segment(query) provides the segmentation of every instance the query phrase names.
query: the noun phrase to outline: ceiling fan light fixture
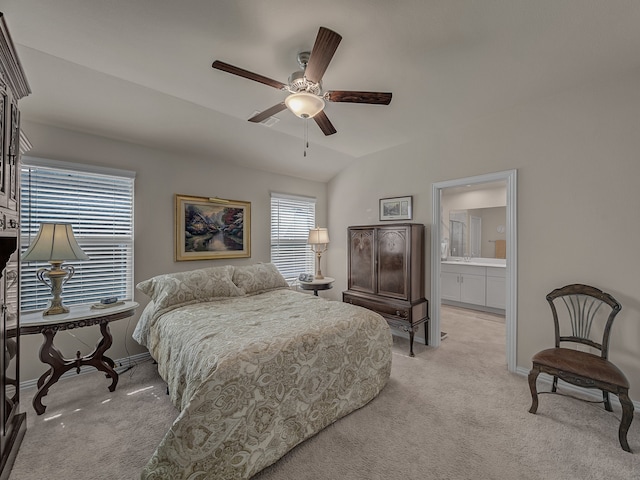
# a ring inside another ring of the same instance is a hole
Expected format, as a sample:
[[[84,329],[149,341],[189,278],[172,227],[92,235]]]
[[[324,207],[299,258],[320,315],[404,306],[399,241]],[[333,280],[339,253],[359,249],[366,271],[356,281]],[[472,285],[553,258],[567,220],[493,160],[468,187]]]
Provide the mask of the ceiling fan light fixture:
[[[285,103],[288,109],[297,116],[301,118],[311,118],[313,117],[324,109],[325,103],[321,97],[307,92],[298,92],[290,95],[285,99]]]

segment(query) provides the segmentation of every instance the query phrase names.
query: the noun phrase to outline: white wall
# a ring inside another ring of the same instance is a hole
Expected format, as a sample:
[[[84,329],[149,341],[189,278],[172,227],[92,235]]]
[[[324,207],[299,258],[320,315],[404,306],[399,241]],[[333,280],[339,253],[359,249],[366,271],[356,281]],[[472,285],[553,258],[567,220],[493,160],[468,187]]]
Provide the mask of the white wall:
[[[33,146],[27,155],[38,157],[132,170],[137,172],[135,184],[135,214],[134,279],[135,283],[162,273],[188,270],[213,265],[230,264],[239,265],[270,260],[270,195],[272,191],[317,197],[316,215],[319,225],[327,225],[326,184],[237,167],[226,161],[234,159],[196,158],[152,149],[25,121],[22,126]],[[174,262],[174,194],[227,198],[251,202],[251,258],[228,260]],[[92,350],[98,340],[99,332],[96,326],[57,333],[56,344],[67,358],[74,358],[77,349],[85,354]],[[115,359],[147,351],[130,338],[142,308],[130,321],[121,320],[110,325],[115,342],[108,352],[110,357]],[[44,372],[46,366],[37,358],[42,339],[41,335],[28,335],[21,338],[21,381],[37,378]],[[149,299],[137,290],[134,298],[144,307]]]
[[[640,289],[638,285],[640,222],[634,220],[633,212],[640,211],[640,136],[637,131],[640,120],[640,69],[605,84],[584,85],[524,104],[445,132],[425,133],[423,140],[363,158],[329,182],[329,227],[333,240],[327,253],[327,272],[338,280],[331,294],[336,299],[346,287],[346,229],[349,225],[377,223],[378,198],[406,195],[414,195],[414,221],[431,225],[431,183],[512,169],[518,169],[518,289],[517,366],[529,370],[531,355],[553,344],[552,318],[544,296],[553,289],[569,283],[589,283],[610,293],[624,305],[613,327],[610,357],[627,375],[632,386],[631,397],[640,400]],[[431,260],[427,259],[425,278],[427,297],[430,289]]]

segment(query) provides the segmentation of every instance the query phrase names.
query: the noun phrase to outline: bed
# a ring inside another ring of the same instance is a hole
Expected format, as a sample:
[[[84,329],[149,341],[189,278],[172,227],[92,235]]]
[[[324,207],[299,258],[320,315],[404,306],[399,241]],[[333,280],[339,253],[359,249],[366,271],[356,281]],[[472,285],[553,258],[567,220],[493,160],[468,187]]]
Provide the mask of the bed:
[[[372,401],[386,384],[391,370],[391,335],[387,322],[379,315],[363,308],[292,290],[273,264],[257,264],[240,267],[224,266],[157,276],[136,286],[152,299],[144,310],[133,335],[134,339],[148,348],[152,357],[157,361],[159,374],[167,383],[171,401],[180,413],[141,473],[143,480],[171,479],[176,480],[247,479],[276,461],[295,446],[337,420]]]

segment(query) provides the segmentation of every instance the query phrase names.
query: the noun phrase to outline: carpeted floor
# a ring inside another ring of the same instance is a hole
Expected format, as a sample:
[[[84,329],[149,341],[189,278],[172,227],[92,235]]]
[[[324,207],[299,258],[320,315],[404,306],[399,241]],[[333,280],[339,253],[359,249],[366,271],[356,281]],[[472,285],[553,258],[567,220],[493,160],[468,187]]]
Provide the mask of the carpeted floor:
[[[623,452],[616,439],[620,410],[608,413],[600,406],[557,395],[541,395],[538,415],[529,415],[530,397],[526,378],[506,372],[504,328],[500,318],[445,306],[441,323],[448,336],[437,351],[416,343],[416,358],[409,358],[407,340],[395,338],[392,378],[381,394],[368,405],[342,419],[287,454],[283,459],[255,476],[253,480],[332,480],[505,479],[585,480],[594,479],[625,480],[640,479],[640,455]],[[35,391],[23,392],[23,407],[28,413],[28,429],[9,480],[98,480],[135,479],[176,415],[152,363],[147,362],[122,375],[116,392],[108,393],[106,379],[99,372],[66,379],[53,386],[43,403],[49,406],[45,415],[36,416],[29,403]],[[630,447],[640,453],[640,420],[636,419],[629,432]]]

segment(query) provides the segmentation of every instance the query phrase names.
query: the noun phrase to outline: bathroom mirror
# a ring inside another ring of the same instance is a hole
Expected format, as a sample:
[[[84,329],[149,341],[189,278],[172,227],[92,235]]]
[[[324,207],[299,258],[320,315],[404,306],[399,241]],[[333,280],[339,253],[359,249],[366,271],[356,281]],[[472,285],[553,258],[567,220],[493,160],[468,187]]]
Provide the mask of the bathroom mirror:
[[[449,210],[449,255],[455,257],[462,257],[466,256],[488,258],[496,258],[496,240],[503,242],[506,238],[504,226],[506,222],[506,207],[492,207],[485,208],[458,210]],[[497,252],[500,253],[500,247]]]

